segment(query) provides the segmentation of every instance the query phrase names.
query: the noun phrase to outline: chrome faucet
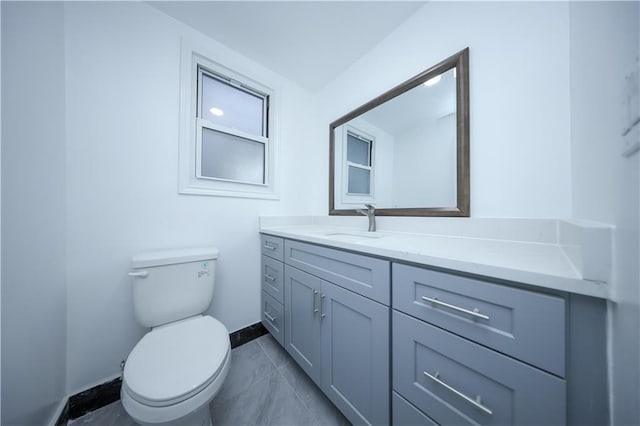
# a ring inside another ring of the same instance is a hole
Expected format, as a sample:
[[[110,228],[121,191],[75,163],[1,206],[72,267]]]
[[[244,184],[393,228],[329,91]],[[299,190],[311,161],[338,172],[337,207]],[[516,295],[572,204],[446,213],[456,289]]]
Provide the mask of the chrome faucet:
[[[371,232],[375,232],[376,230],[375,215],[375,208],[373,205],[369,204],[365,204],[366,210],[362,209],[355,210],[359,213],[364,215],[368,217],[369,222],[368,231]]]

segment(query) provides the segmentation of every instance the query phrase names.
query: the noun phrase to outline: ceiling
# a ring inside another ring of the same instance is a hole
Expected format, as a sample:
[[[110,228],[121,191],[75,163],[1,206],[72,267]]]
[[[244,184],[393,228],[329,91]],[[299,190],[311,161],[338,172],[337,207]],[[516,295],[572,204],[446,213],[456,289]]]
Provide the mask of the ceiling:
[[[418,124],[432,122],[456,112],[456,81],[452,69],[440,74],[441,79],[434,85],[427,87],[422,84],[390,100],[363,114],[362,119],[392,135],[396,135],[413,128]]]
[[[309,90],[316,91],[322,88],[382,40],[425,3],[421,1],[155,1],[148,4],[184,23]]]

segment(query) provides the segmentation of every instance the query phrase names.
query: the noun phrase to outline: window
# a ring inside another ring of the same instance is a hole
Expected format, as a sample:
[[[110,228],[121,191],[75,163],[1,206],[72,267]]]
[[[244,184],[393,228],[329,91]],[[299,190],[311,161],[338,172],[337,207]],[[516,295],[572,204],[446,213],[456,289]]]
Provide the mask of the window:
[[[373,138],[366,136],[352,129],[346,131],[346,162],[345,166],[346,174],[346,191],[347,195],[366,196],[372,196],[373,146],[374,143]]]
[[[255,80],[212,61],[203,54],[201,49],[196,50],[183,42],[181,92],[180,184],[179,193],[191,194],[231,196],[254,198],[277,198],[275,177],[274,96],[271,89]]]
[[[347,194],[370,195],[371,191],[371,163],[372,141],[356,134],[351,132],[347,132],[347,157],[348,183]]]
[[[198,70],[198,98],[197,129],[198,133],[196,155],[197,178],[217,179],[254,184],[266,184],[265,155],[268,142],[267,124],[269,95],[261,93],[223,76],[217,75],[200,66]]]

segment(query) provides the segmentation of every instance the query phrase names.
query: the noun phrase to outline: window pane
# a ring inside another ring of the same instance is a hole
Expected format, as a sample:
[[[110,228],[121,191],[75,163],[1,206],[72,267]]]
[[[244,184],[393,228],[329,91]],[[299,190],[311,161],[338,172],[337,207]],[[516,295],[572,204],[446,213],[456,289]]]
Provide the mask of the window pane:
[[[254,135],[267,137],[264,122],[264,98],[254,95],[203,73],[202,82],[201,117],[215,124],[242,131]]]
[[[370,171],[366,169],[362,169],[357,167],[349,166],[348,179],[348,193],[355,194],[361,194],[370,195]]]
[[[202,143],[201,176],[255,183],[264,183],[264,170],[265,144],[216,131],[202,128]]]
[[[362,164],[360,165],[370,166],[369,157],[370,143],[362,140],[348,133],[347,138],[347,160],[353,163]]]

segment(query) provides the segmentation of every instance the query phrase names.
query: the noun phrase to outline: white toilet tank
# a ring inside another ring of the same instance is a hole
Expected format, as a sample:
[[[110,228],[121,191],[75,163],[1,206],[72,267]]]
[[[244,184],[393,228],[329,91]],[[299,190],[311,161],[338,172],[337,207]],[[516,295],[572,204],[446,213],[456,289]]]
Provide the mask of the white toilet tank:
[[[134,310],[139,323],[148,327],[153,327],[203,313],[207,310],[212,300],[214,284],[215,264],[220,250],[214,248],[188,248],[184,249],[167,250],[141,253],[133,257],[131,265],[133,271],[128,274],[133,277],[133,292]]]

